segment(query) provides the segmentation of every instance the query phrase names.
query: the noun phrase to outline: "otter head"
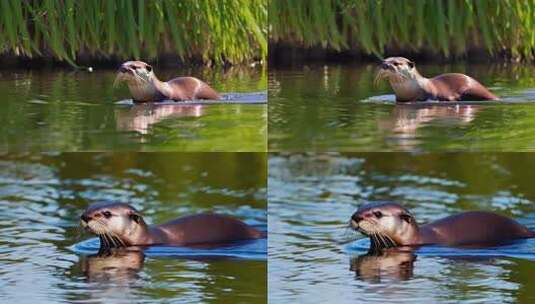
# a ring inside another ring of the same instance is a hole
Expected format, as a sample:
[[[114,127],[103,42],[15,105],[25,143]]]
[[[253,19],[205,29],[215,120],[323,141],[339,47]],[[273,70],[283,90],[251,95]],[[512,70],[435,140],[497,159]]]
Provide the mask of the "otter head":
[[[386,78],[391,82],[398,82],[415,79],[419,76],[414,63],[408,59],[403,57],[389,57],[384,60],[380,66],[375,79],[377,81],[381,79]]]
[[[136,84],[139,82],[148,82],[153,76],[154,78],[154,73],[152,67],[148,64],[144,62],[140,61],[127,61],[120,66],[118,72],[117,76],[116,81],[124,81],[130,84]]]
[[[81,223],[82,227],[99,236],[101,243],[101,248],[123,247],[132,245],[141,244],[142,236],[146,234],[147,227],[143,219],[136,209],[125,203],[116,203],[102,202],[91,205],[81,216]]]
[[[393,203],[372,203],[360,207],[351,217],[351,227],[355,230],[360,232],[370,237],[371,243],[371,248],[376,249],[380,249],[394,247],[411,244],[418,232],[418,227],[416,222],[408,210],[397,204]]]
[[[154,74],[153,69],[149,64],[141,61],[129,61],[122,64],[119,69],[117,76],[114,82],[114,87],[120,82],[126,82],[134,100],[139,101],[157,101],[160,94],[155,85],[160,82],[159,81]]]

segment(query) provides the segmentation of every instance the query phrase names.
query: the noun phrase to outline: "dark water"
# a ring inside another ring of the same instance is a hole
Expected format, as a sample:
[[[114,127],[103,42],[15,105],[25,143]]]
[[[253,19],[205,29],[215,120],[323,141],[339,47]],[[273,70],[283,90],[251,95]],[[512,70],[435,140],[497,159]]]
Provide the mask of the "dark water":
[[[2,105],[0,112],[0,149],[12,151],[115,151],[119,150],[138,151],[265,151],[267,143],[267,108],[265,104],[177,105],[172,104],[123,106],[114,103],[131,97],[125,84],[114,88],[115,70],[97,70],[93,73],[64,70],[0,70],[0,90]],[[182,75],[191,75],[203,79],[220,92],[246,93],[266,91],[266,72],[260,69],[232,68],[228,70],[177,69],[157,69],[156,74],[163,80]]]
[[[364,202],[388,200],[401,203],[410,209],[419,223],[426,223],[459,212],[470,210],[486,210],[512,217],[535,230],[535,155],[519,153],[462,153],[407,154],[403,153],[332,154],[283,154],[270,156],[268,186],[269,264],[268,271],[270,300],[275,303],[448,303],[470,302],[477,303],[532,303],[535,299],[535,292],[532,287],[535,274],[535,254],[533,241],[489,249],[480,255],[453,255],[427,248],[426,254],[395,254],[379,257],[364,256],[355,239],[364,237],[346,228],[351,214]]]
[[[70,249],[72,245],[92,237],[79,228],[79,215],[90,203],[100,200],[117,200],[129,202],[139,209],[149,223],[161,223],[182,215],[206,211],[228,214],[257,225],[266,227],[266,153],[76,153],[50,154],[12,154],[1,156],[0,162],[0,296],[5,303],[91,302],[116,303],[164,302],[183,303],[265,303],[267,296],[266,259],[156,257],[149,254],[144,258],[134,253],[130,253],[102,258],[91,258],[77,254]]]
[[[269,151],[467,151],[514,151],[535,150],[535,71],[531,65],[459,65],[419,65],[418,69],[422,75],[429,77],[448,72],[466,73],[477,79],[503,99],[503,103],[440,105],[435,104],[417,105],[395,105],[393,92],[386,81],[374,87],[373,82],[376,69],[375,65],[314,65],[291,69],[271,68],[269,72]]]

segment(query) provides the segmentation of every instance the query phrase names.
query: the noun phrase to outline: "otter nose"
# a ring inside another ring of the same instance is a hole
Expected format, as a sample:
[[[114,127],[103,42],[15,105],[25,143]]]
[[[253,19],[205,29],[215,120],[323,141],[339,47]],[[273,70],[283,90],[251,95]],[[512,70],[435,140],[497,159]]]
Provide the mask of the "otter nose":
[[[388,69],[389,68],[389,64],[385,62],[384,61],[381,65],[381,68],[384,69]]]
[[[86,222],[89,222],[91,218],[87,215],[85,214],[84,213],[81,217],[82,220]]]
[[[128,72],[128,68],[124,66],[122,66],[119,68],[119,72],[123,73],[127,73]]]
[[[362,216],[359,215],[355,213],[355,214],[352,215],[351,219],[357,223],[358,223],[363,219]]]

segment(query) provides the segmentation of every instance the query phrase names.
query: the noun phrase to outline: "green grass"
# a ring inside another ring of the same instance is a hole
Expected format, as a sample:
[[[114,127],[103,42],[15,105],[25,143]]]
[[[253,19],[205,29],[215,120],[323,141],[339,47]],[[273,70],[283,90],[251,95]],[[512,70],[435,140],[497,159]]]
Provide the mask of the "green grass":
[[[506,53],[514,59],[535,59],[535,0],[446,0],[274,0],[270,0],[268,8],[270,20],[270,42],[279,42],[300,47],[318,47],[339,50],[354,50],[381,57],[386,49],[440,54],[446,57],[453,57],[465,55],[467,50],[483,50],[493,55]]]
[[[267,54],[267,0],[67,0],[42,0],[38,1],[2,0],[0,4],[0,54],[10,53],[20,56],[30,57],[49,56],[74,64],[79,56],[87,56],[96,58],[141,59],[150,60],[162,55],[178,55],[183,61],[200,60],[207,64],[242,63],[265,58]]]

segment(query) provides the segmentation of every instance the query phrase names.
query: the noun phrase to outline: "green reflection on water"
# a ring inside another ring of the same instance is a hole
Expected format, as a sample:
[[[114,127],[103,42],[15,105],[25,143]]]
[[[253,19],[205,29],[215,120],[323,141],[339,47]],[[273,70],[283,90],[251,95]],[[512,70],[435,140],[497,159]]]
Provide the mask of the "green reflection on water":
[[[392,90],[385,81],[373,86],[376,65],[313,65],[289,69],[270,69],[269,98],[269,151],[445,151],[468,150],[511,151],[535,149],[535,140],[533,129],[535,125],[535,110],[533,106],[535,81],[532,67],[518,65],[456,65],[421,65],[417,67],[422,75],[430,77],[452,71],[469,74],[487,86],[506,101],[500,105],[426,106],[395,105]]]
[[[118,150],[153,151],[165,150],[180,151],[265,151],[267,146],[267,107],[263,105],[187,106],[155,106],[149,111],[143,106],[128,107],[115,105],[117,101],[131,98],[124,84],[115,89],[112,85],[115,77],[115,70],[98,70],[92,73],[44,70],[40,71],[7,70],[0,73],[0,92],[3,106],[0,110],[0,120],[3,126],[0,130],[0,150],[19,151],[114,151]],[[267,76],[264,69],[241,68],[219,69],[157,69],[156,73],[160,79],[165,80],[181,75],[192,75],[203,79],[220,92],[238,92],[245,93],[265,91],[267,84]]]

